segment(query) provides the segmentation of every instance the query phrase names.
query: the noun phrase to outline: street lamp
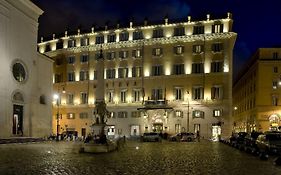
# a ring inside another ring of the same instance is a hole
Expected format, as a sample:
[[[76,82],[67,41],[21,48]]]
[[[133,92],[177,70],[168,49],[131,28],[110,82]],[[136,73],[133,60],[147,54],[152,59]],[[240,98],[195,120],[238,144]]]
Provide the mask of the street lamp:
[[[56,112],[57,120],[57,124],[56,137],[56,141],[59,141],[59,126],[60,128],[59,123],[59,95],[58,94],[54,94],[53,97],[56,102],[57,108],[57,114]]]
[[[187,100],[188,104],[187,109],[188,109],[187,114],[187,132],[189,132],[189,119],[190,111],[190,107],[189,96],[189,94],[190,96],[189,91],[187,91]]]

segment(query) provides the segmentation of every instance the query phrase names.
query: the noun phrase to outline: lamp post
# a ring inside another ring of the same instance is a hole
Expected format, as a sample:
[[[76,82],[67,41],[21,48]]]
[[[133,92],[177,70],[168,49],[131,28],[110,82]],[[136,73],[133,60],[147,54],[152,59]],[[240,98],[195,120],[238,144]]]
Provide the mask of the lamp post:
[[[57,110],[56,116],[57,118],[57,123],[56,126],[57,124],[56,131],[56,141],[59,141],[59,126],[60,128],[59,123],[59,95],[58,94],[54,94],[54,96],[53,97],[56,102]]]
[[[187,110],[187,132],[189,132],[189,121],[190,109],[189,96],[189,91],[187,91],[187,103],[188,101]]]

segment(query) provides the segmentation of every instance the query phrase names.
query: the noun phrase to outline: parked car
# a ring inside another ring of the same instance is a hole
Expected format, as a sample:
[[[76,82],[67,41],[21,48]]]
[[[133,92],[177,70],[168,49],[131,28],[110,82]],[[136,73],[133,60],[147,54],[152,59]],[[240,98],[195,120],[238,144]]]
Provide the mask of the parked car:
[[[149,132],[151,133],[144,133],[142,137],[142,141],[147,142],[160,142],[162,140],[159,133],[153,132]]]
[[[247,134],[246,132],[241,132],[237,133],[232,134],[231,138],[230,136],[230,143],[231,145],[240,149],[242,149],[244,145],[244,139]]]
[[[247,134],[244,139],[244,149],[246,152],[250,152],[254,154],[256,154],[258,152],[258,148],[256,142],[257,139],[259,135],[264,134],[261,132],[252,132],[251,134]]]
[[[270,154],[281,154],[281,132],[266,132],[263,134],[259,135],[256,141],[257,146],[259,150],[261,153]]]
[[[176,142],[182,141],[186,141],[190,142],[195,140],[195,135],[192,133],[183,132],[170,136],[169,140],[172,141],[178,141]]]

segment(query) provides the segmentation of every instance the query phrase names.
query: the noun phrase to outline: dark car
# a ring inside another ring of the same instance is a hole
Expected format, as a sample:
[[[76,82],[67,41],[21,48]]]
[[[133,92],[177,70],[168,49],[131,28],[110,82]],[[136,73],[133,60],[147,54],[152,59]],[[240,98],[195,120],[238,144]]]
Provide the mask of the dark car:
[[[161,142],[162,140],[162,139],[159,133],[154,132],[150,132],[148,133],[144,133],[142,137],[142,141],[145,142]]]
[[[183,132],[170,136],[169,140],[172,141],[179,141],[177,142],[181,141],[185,141],[190,142],[195,140],[195,135],[192,133]]]
[[[266,132],[263,134],[258,136],[257,140],[256,141],[257,146],[260,152],[260,153],[271,154],[276,154],[280,155],[281,151],[281,132]]]
[[[248,152],[255,154],[259,151],[258,150],[257,146],[256,141],[259,135],[264,134],[261,132],[254,132],[256,131],[252,132],[251,134],[247,134],[244,139],[244,149],[247,153]]]
[[[246,137],[247,133],[245,132],[241,132],[237,133],[232,134],[231,138],[230,136],[230,143],[231,145],[240,149],[242,149],[244,145],[244,138]]]

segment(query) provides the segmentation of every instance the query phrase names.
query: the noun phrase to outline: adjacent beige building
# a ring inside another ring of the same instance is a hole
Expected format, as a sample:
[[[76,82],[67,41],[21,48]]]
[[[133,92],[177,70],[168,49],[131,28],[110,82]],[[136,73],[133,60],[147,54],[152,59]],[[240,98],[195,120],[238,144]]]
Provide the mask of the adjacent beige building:
[[[84,136],[91,131],[90,127],[95,120],[94,106],[96,98],[97,74],[97,59],[102,51],[105,62],[104,76],[105,82],[104,96],[110,115],[107,121],[108,127],[108,135],[117,136],[138,136],[146,132],[165,132],[171,134],[177,133],[182,131],[199,132],[202,137],[216,139],[221,135],[227,136],[231,133],[232,125],[232,74],[233,68],[232,61],[233,49],[237,34],[232,31],[232,22],[231,16],[229,12],[226,17],[221,19],[211,19],[209,13],[204,21],[193,21],[189,15],[185,22],[172,23],[166,17],[162,24],[151,25],[145,20],[143,26],[135,26],[132,22],[125,28],[105,26],[104,30],[96,30],[92,27],[90,33],[81,33],[79,28],[76,35],[70,35],[65,30],[65,36],[58,38],[54,35],[52,40],[43,41],[43,37],[38,45],[40,52],[47,55],[55,60],[54,67],[53,82],[54,91],[60,96],[58,103],[54,103],[53,114],[53,133],[56,133],[58,124],[59,133],[66,132],[78,132],[78,136]]]
[[[242,72],[241,72],[239,77],[234,84],[233,91],[233,102],[234,112],[233,110],[234,118],[234,132],[250,132],[254,130],[259,131],[277,130],[281,127],[280,117],[281,111],[280,106],[281,84],[281,48],[260,48],[253,56],[248,64]]]
[[[0,86],[0,138],[5,138],[17,136],[34,137],[41,137],[48,136],[51,132],[51,124],[52,120],[51,116],[52,106],[52,79],[53,61],[49,58],[37,52],[37,41],[38,17],[44,12],[28,0],[22,0],[18,1],[12,0],[0,0],[0,58],[1,62],[0,67],[0,77],[1,81]]]

